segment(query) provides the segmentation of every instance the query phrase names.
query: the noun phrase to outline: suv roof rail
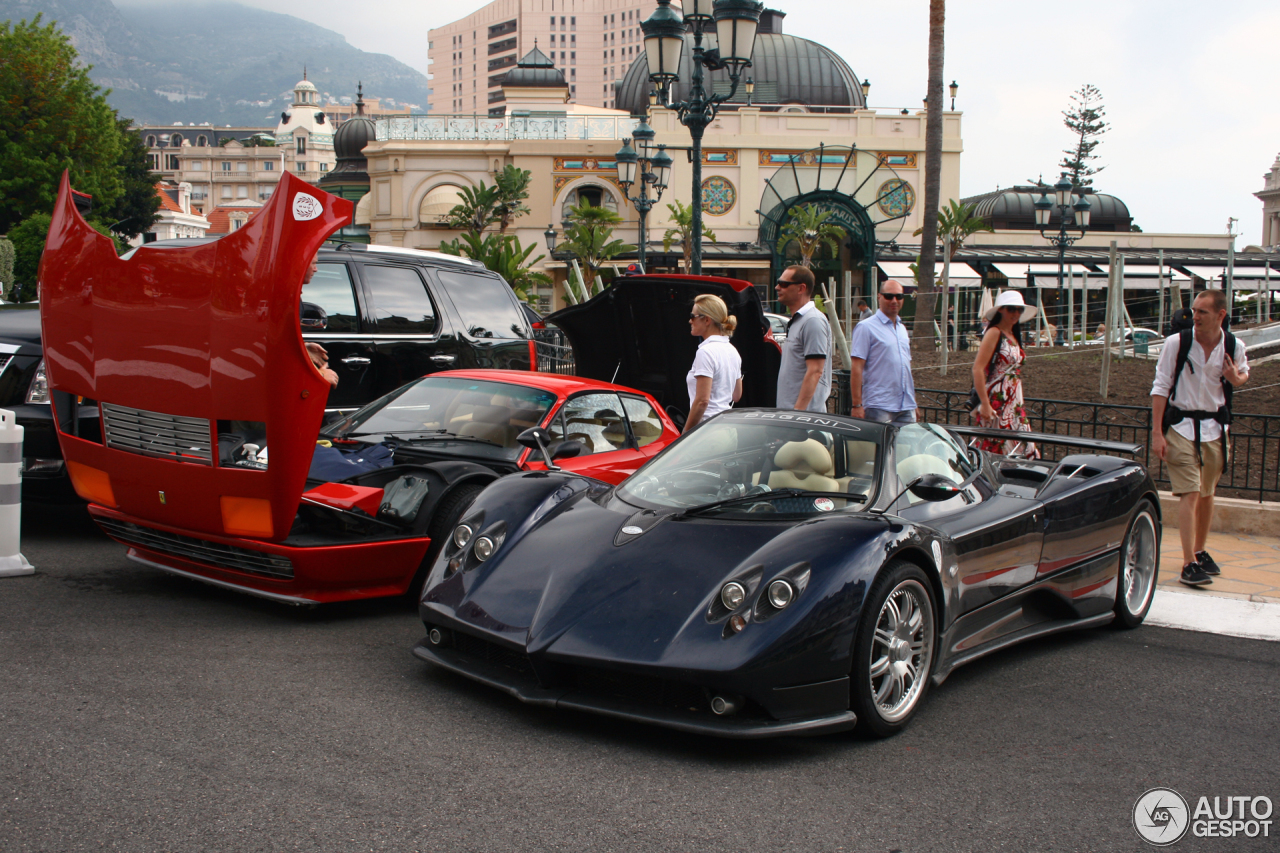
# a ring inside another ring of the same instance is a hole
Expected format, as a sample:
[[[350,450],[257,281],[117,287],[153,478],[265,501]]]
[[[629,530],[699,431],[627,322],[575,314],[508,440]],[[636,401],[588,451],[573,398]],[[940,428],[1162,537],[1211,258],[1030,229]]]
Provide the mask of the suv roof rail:
[[[347,241],[326,241],[326,245],[338,251],[365,252],[373,252],[408,256],[471,266],[487,269],[482,262],[474,259],[433,251],[403,247],[360,243]]]

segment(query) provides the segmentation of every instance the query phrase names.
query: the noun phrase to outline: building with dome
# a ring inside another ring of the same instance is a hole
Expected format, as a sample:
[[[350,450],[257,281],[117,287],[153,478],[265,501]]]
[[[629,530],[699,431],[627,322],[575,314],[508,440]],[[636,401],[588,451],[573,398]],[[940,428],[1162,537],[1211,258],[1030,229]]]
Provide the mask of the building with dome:
[[[307,79],[305,68],[303,78],[295,85],[293,102],[289,108],[281,112],[274,136],[276,146],[282,148],[289,170],[304,180],[315,184],[335,164],[334,145],[334,125],[322,108],[317,88]]]
[[[1280,252],[1280,154],[1278,154],[1269,171],[1264,176],[1264,189],[1254,195],[1263,203],[1262,246],[1273,252]]]
[[[341,123],[333,136],[335,166],[317,182],[317,186],[326,191],[352,201],[355,206],[353,222],[343,227],[334,237],[347,241],[369,243],[369,201],[367,197],[370,185],[363,148],[376,137],[374,121],[365,116],[362,84],[358,84],[355,114]]]

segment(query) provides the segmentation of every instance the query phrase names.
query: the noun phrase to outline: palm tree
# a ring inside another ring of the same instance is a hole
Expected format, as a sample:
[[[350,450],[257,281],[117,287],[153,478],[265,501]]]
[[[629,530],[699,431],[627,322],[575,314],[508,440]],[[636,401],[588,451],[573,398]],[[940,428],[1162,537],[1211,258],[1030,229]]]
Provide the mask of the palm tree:
[[[499,231],[504,233],[512,220],[530,212],[529,208],[522,203],[528,198],[532,174],[530,170],[520,169],[512,164],[507,164],[502,171],[495,174],[495,187],[497,191],[497,206]]]
[[[954,258],[968,236],[980,231],[992,232],[993,228],[981,219],[972,215],[977,205],[966,205],[952,199],[947,207],[937,213],[937,232],[950,237],[950,260]],[[922,226],[914,231],[914,236],[921,236],[925,230]]]
[[[829,210],[821,210],[815,205],[809,204],[794,209],[783,228],[779,241],[779,248],[784,249],[792,242],[797,242],[802,264],[807,268],[812,266],[813,257],[821,246],[826,245],[834,253],[839,250],[839,238],[845,233],[841,227],[827,221],[834,213]]]
[[[572,224],[565,231],[563,249],[573,254],[582,262],[585,284],[589,296],[600,291],[597,282],[600,269],[606,262],[619,254],[636,248],[619,240],[611,240],[614,227],[622,222],[622,218],[615,212],[602,207],[593,206],[588,202],[584,201],[569,211],[568,218]]]
[[[672,244],[680,241],[683,251],[683,260],[685,273],[690,271],[692,262],[693,216],[692,206],[687,206],[678,200],[671,204],[667,205],[674,227],[668,229],[663,236],[663,252],[669,252]],[[704,228],[703,236],[714,243],[718,241],[714,232]]]
[[[943,85],[945,10],[945,0],[929,0],[929,32],[925,159],[924,201],[921,255],[917,277],[917,304],[913,327],[913,340],[932,343],[935,306],[934,276],[938,222],[943,125]]]
[[[472,234],[479,234],[494,224],[499,225],[499,231],[504,233],[512,220],[530,212],[522,202],[528,198],[531,172],[509,164],[500,172],[494,173],[495,183],[491,186],[481,181],[478,187],[461,188],[462,201],[448,212],[446,221],[449,227],[466,231]]]

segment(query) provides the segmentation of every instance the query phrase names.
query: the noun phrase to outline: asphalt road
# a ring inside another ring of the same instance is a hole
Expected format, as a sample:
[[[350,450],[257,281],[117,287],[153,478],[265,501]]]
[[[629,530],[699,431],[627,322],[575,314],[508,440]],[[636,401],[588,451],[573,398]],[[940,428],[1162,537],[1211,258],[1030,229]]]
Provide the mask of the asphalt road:
[[[865,741],[849,735],[740,744],[525,706],[506,696],[428,667],[409,654],[423,627],[407,606],[385,601],[304,611],[210,588],[133,564],[76,509],[51,512],[28,508],[22,549],[38,570],[34,577],[0,579],[0,851],[593,851],[1148,851],[1131,826],[1133,803],[1147,789],[1167,785],[1188,798],[1265,795],[1280,805],[1279,644],[1165,629],[1089,630],[1032,643],[962,668],[931,694],[908,732],[887,741]],[[1183,839],[1174,850],[1277,850],[1278,813],[1268,839]]]

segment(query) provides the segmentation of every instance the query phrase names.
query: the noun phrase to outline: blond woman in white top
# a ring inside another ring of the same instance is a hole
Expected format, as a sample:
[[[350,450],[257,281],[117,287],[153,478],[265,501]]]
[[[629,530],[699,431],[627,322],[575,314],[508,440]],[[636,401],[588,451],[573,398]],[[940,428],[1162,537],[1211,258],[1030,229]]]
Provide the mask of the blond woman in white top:
[[[742,390],[741,356],[729,341],[736,326],[736,318],[728,314],[727,306],[720,297],[708,293],[696,297],[689,319],[691,334],[702,339],[692,366],[687,375],[690,409],[683,430],[688,432],[704,421],[728,409],[741,398]]]

